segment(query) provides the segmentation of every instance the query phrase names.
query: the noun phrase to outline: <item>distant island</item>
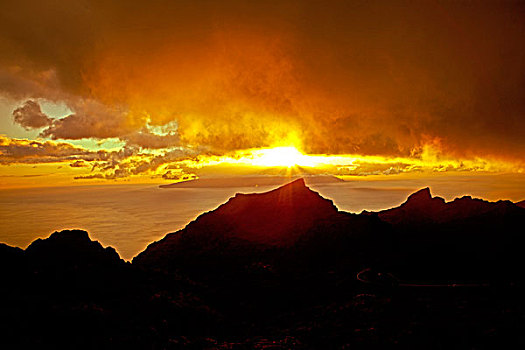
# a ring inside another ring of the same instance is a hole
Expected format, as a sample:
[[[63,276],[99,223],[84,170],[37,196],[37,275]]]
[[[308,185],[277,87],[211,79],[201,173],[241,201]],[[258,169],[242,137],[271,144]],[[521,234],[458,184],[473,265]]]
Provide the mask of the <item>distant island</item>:
[[[344,182],[344,180],[331,175],[315,175],[303,177],[299,176],[268,176],[261,175],[257,176],[247,176],[225,177],[212,177],[195,179],[173,183],[166,185],[160,185],[159,188],[217,188],[240,187],[258,187],[282,185],[301,178],[305,179],[306,184],[323,184]]]
[[[490,202],[465,196],[450,202],[432,195],[428,187],[411,194],[400,207],[381,211],[352,214],[338,210],[331,201],[308,188],[308,179],[299,178],[269,192],[237,195],[216,209],[201,215],[183,229],[152,243],[130,263],[122,260],[114,249],[91,240],[85,230],[70,230],[53,233],[49,238],[36,240],[25,250],[0,244],[2,335],[0,342],[6,348],[50,347],[55,348],[292,349],[399,348],[503,348],[525,343],[525,278],[521,267],[525,261],[523,226],[525,211],[521,202],[517,204],[507,201]],[[198,180],[190,185],[214,187],[226,179]],[[246,179],[245,186],[262,185],[259,179]],[[332,177],[316,178],[312,181],[339,181]]]

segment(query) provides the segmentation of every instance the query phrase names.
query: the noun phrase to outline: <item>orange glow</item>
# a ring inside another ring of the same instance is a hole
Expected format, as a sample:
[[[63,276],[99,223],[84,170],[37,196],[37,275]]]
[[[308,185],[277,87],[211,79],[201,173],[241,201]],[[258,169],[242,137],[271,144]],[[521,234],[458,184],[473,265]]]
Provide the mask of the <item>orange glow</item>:
[[[524,173],[525,109],[523,75],[525,71],[523,36],[525,21],[520,5],[514,2],[480,3],[473,12],[470,4],[421,2],[416,6],[399,6],[393,2],[334,2],[327,6],[315,1],[265,3],[225,1],[218,6],[212,2],[154,2],[146,6],[137,2],[89,2],[89,6],[74,6],[65,0],[44,6],[39,2],[3,2],[0,11],[10,17],[0,32],[0,77],[4,83],[0,91],[0,170],[0,184],[40,184],[117,181],[177,181],[218,172],[224,174],[319,173],[341,176],[389,176],[403,173],[420,174],[463,172]],[[39,9],[29,14],[27,8]]]
[[[301,153],[295,147],[291,146],[289,147],[277,147],[273,148],[256,150],[252,152],[254,158],[250,163],[255,166],[268,166],[266,167],[277,166],[290,167],[299,165],[300,166],[306,166],[311,167],[315,166],[319,163],[313,159],[316,157],[307,156]]]

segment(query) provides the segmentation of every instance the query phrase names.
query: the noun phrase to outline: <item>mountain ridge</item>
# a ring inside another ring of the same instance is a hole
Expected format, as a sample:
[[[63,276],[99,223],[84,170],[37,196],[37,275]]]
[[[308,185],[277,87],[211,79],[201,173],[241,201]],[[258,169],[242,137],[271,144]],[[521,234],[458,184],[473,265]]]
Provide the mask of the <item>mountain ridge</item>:
[[[133,263],[140,263],[150,259],[157,260],[160,255],[166,256],[170,254],[197,254],[202,251],[235,249],[236,250],[270,247],[279,248],[292,246],[312,227],[321,222],[339,219],[345,219],[351,214],[339,211],[332,201],[324,198],[306,186],[304,179],[298,179],[276,189],[263,193],[237,194],[214,210],[202,214],[183,229],[167,235],[159,241],[151,243],[147,248],[133,259]]]
[[[306,187],[303,179],[265,193],[236,195],[213,211],[202,214],[183,229],[154,242],[130,263],[123,262],[114,249],[91,240],[87,231],[65,230],[35,241],[25,250],[0,244],[0,270],[3,280],[0,289],[3,316],[0,320],[0,329],[7,330],[0,341],[7,348],[32,348],[44,345],[50,348],[263,348],[292,349],[364,347],[449,348],[459,345],[497,345],[517,343],[523,340],[523,311],[525,280],[522,273],[524,240],[518,228],[523,224],[525,210],[505,201],[492,203],[464,196],[448,203],[432,196],[428,187],[414,193],[398,209],[402,224],[387,223],[376,213],[353,214],[339,211],[332,202]],[[442,222],[403,221],[407,218],[424,216],[436,209]],[[359,280],[367,270],[368,278]]]
[[[430,188],[426,187],[415,192],[408,196],[407,200],[399,206],[393,208],[375,212],[364,211],[363,214],[368,215],[375,214],[381,219],[391,224],[398,225],[418,225],[435,223],[438,224],[471,218],[482,215],[500,215],[506,212],[520,212],[523,208],[508,200],[500,200],[493,202],[467,196],[460,197],[448,202],[440,197],[432,197]]]
[[[243,241],[272,246],[288,246],[296,242],[299,234],[281,242],[277,239],[279,235],[294,228],[293,222],[301,220],[292,215],[287,217],[291,219],[286,221],[287,215],[310,207],[316,207],[315,214],[319,220],[329,220],[337,217],[346,219],[352,216],[376,216],[383,221],[395,225],[417,225],[435,223],[442,223],[484,215],[495,215],[504,214],[509,211],[523,213],[525,209],[521,207],[525,201],[514,203],[507,200],[500,200],[493,202],[469,196],[458,197],[451,201],[447,202],[442,198],[437,196],[433,197],[429,187],[422,188],[409,195],[406,201],[397,207],[374,212],[364,211],[360,214],[353,214],[337,209],[332,200],[322,197],[319,193],[308,188],[304,178],[299,178],[275,189],[261,193],[238,193],[213,210],[203,213],[181,230],[168,234],[162,239],[151,244],[155,244],[165,240],[169,236],[189,233],[184,231],[194,231],[197,223],[218,217],[235,231],[233,226],[241,224],[242,230],[250,231],[250,225],[254,224],[259,227],[269,225],[269,228],[277,229],[277,234],[265,236],[257,235],[230,235],[229,238],[235,238]],[[83,230],[65,230],[55,232],[45,239],[38,239],[34,241],[24,250],[3,244],[8,252],[7,247],[31,254],[37,246],[48,244],[52,241],[66,247],[68,239],[74,248],[76,243],[87,244],[88,240],[98,250],[102,249],[110,255],[120,258],[113,247],[104,248],[96,241],[91,241],[87,232]],[[233,219],[237,216],[242,216],[251,211],[260,208],[271,211],[254,220],[248,221],[244,227],[242,223]],[[308,222],[304,226],[314,225],[307,219],[315,213],[311,211],[303,215]],[[285,221],[271,223],[272,217],[278,217]],[[300,233],[304,233],[305,228],[299,225]],[[286,213],[282,211],[282,207],[293,212]]]

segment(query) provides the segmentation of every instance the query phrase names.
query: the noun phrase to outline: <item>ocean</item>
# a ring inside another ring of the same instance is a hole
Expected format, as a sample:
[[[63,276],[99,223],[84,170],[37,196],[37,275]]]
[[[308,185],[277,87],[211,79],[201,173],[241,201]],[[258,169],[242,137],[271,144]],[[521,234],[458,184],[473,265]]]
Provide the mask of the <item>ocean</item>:
[[[91,238],[99,241],[105,246],[109,245],[114,247],[124,259],[129,260],[146,248],[148,244],[182,228],[202,213],[214,209],[239,192],[243,193],[262,192],[275,188],[277,186],[212,188],[177,188],[163,189],[151,184],[129,184],[125,185],[102,185],[9,189],[0,189],[0,242],[24,248],[37,238],[45,238],[57,230],[76,228],[87,230]],[[422,187],[419,183],[410,182],[393,185],[386,182],[371,183],[367,182],[344,182],[342,183],[316,184],[309,186],[324,197],[332,199],[340,210],[358,213],[364,210],[379,210],[396,206],[404,202],[409,194]],[[453,198],[453,191],[442,190],[439,194],[445,197]]]

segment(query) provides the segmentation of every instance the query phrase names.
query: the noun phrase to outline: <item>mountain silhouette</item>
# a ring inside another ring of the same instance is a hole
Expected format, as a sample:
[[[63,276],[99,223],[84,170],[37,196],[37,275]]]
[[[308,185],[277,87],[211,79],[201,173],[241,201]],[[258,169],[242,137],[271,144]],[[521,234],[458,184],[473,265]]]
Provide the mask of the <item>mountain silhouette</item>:
[[[449,222],[465,220],[479,216],[487,216],[496,217],[520,212],[521,208],[509,201],[503,201],[491,202],[466,196],[456,199],[451,202],[446,202],[442,197],[432,197],[429,188],[423,188],[409,196],[405,203],[398,207],[377,212],[380,219],[394,225],[411,225],[440,224]]]
[[[24,274],[28,274],[32,277],[43,274],[55,275],[59,271],[63,272],[67,270],[76,271],[100,272],[121,267],[126,264],[119,256],[115,249],[111,247],[103,248],[99,242],[91,240],[87,232],[82,230],[63,230],[65,231],[55,232],[45,239],[38,239],[32,242],[25,250],[0,244],[0,260],[2,268],[7,273],[14,275],[13,270],[20,276]]]
[[[415,192],[399,207],[373,213],[352,214],[340,211],[332,203],[307,187],[304,180],[300,179],[265,193],[236,195],[216,209],[201,215],[183,229],[151,244],[130,263],[124,262],[113,249],[90,239],[87,231],[71,230],[55,232],[45,239],[37,239],[24,250],[0,244],[0,303],[2,310],[0,346],[7,348],[169,348],[182,349],[258,348],[295,349],[330,348],[449,348],[458,346],[468,348],[505,347],[524,343],[525,315],[525,280],[521,268],[524,264],[522,227],[525,216],[525,209],[508,201],[490,202],[465,196],[449,202],[432,196],[429,187]]]
[[[466,196],[447,202],[442,198],[432,196],[429,188],[424,188],[410,195],[404,203],[398,207],[374,213],[364,212],[358,215],[338,211],[334,204],[308,188],[303,180],[299,179],[269,192],[257,194],[238,194],[213,211],[203,214],[185,228],[151,244],[133,260],[134,265],[150,268],[185,269],[198,269],[201,274],[230,266],[232,275],[236,273],[235,266],[272,262],[272,266],[292,265],[292,260],[315,269],[337,266],[348,271],[360,266],[369,265],[388,266],[401,276],[416,277],[425,275],[429,278],[493,278],[497,276],[510,278],[521,255],[517,250],[523,239],[514,228],[523,219],[525,210],[508,201],[491,202]],[[443,261],[442,256],[448,256],[448,261]],[[499,270],[506,264],[504,273]],[[210,261],[217,264],[210,268]]]
[[[226,203],[207,215],[200,217],[199,224],[204,226],[211,225],[218,225],[229,228],[225,234],[235,239],[245,240],[254,243],[281,246],[290,246],[317,221],[324,220],[334,220],[338,215],[342,215],[330,200],[325,199],[315,192],[307,188],[303,179],[299,179],[277,189],[261,194],[237,194]],[[194,224],[190,229],[196,229]]]
[[[301,234],[317,220],[330,220],[336,216],[341,215],[331,201],[323,198],[317,193],[306,187],[303,179],[299,179],[276,189],[262,194],[237,194],[227,202],[211,212],[202,215],[194,222],[188,225],[187,231],[195,232],[201,228],[216,230],[234,239],[238,239],[256,243],[280,246],[293,244]]]
[[[46,265],[69,266],[102,265],[100,266],[114,265],[123,263],[115,249],[111,247],[103,248],[101,244],[97,241],[92,241],[89,237],[88,232],[81,230],[64,230],[59,232],[55,232],[45,239],[38,239],[31,243],[25,251],[27,258],[41,266]]]
[[[395,257],[391,259],[390,269],[401,277],[412,279],[471,280],[512,280],[516,274],[520,273],[520,266],[525,262],[522,258],[522,247],[525,242],[525,238],[517,228],[521,226],[525,215],[524,209],[509,201],[491,202],[466,196],[447,202],[442,197],[432,197],[429,188],[424,188],[408,196],[406,201],[398,207],[373,213],[363,212],[364,215],[374,215],[393,226],[396,245]]]
[[[522,208],[525,208],[525,200],[523,200],[521,201],[516,203],[516,205]]]
[[[0,275],[3,276],[4,283],[13,283],[26,273],[26,262],[25,255],[23,250],[17,247],[12,247],[5,244],[0,244]]]
[[[178,232],[168,234],[165,238],[148,246],[146,250],[133,259],[133,263],[142,266],[176,266],[184,261],[186,265],[196,265],[195,258],[201,256],[204,264],[209,260],[235,256],[243,256],[249,259],[251,254],[259,256],[273,250],[293,250],[294,254],[308,250],[313,254],[319,255],[322,249],[340,249],[343,240],[356,240],[361,239],[359,247],[365,249],[363,239],[370,240],[375,235],[371,228],[381,224],[377,218],[361,216],[338,211],[332,201],[324,198],[306,186],[304,179],[299,179],[266,193],[244,194],[237,194],[215,210],[201,215],[194,221]],[[351,250],[356,250],[359,245],[355,245]],[[332,255],[323,260],[331,260]],[[290,259],[291,253],[286,256]]]
[[[13,266],[9,266],[11,263],[23,259],[24,251],[21,249],[17,247],[12,247],[8,245],[1,243],[0,244],[0,268],[5,268],[7,267],[12,268]]]

